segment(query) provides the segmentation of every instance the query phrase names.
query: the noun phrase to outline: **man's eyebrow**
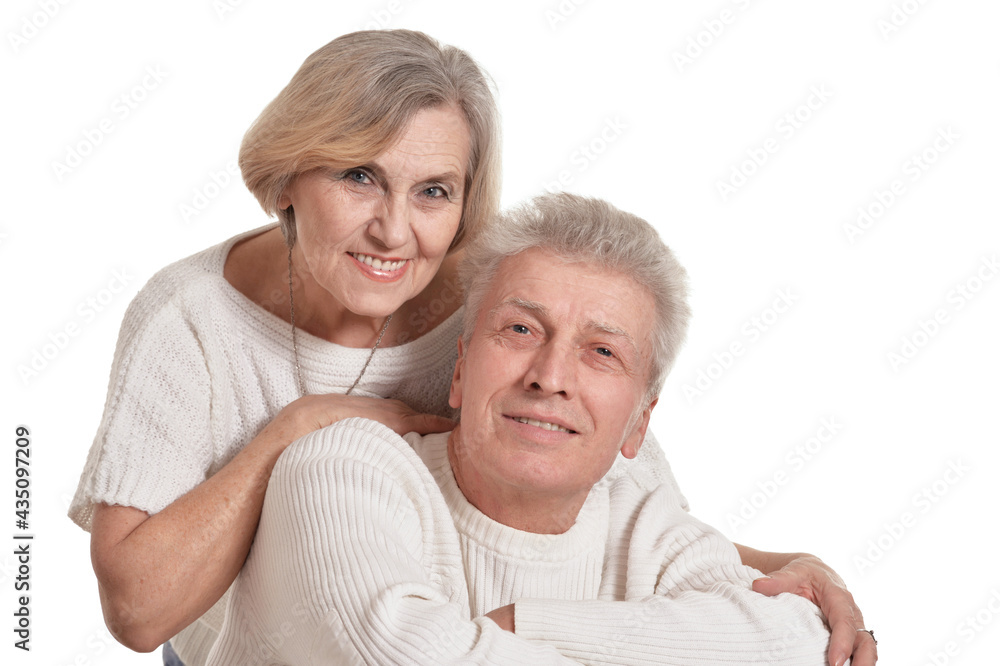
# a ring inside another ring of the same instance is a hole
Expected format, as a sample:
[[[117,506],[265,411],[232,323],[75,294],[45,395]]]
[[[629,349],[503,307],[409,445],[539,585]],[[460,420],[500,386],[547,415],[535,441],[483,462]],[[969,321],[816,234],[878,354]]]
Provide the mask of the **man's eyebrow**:
[[[491,317],[506,307],[512,307],[526,311],[541,318],[546,318],[549,312],[545,305],[515,296],[503,300],[489,311]],[[613,336],[622,340],[628,345],[632,353],[638,356],[639,352],[638,346],[630,334],[624,329],[607,323],[595,320],[591,320],[586,323],[585,329]]]
[[[634,355],[638,356],[639,352],[638,347],[630,334],[625,330],[615,326],[602,322],[592,320],[587,323],[587,329],[595,331],[620,338],[624,342],[629,346]]]
[[[507,307],[512,307],[526,311],[535,315],[545,317],[548,313],[548,309],[542,304],[524,299],[515,296],[505,299],[492,308],[489,313],[491,316]]]

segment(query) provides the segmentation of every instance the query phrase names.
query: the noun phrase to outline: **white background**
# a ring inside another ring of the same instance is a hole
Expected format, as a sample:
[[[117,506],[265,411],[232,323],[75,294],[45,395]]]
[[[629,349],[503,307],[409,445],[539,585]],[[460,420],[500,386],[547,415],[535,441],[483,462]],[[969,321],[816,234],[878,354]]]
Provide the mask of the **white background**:
[[[650,2],[454,2],[411,0],[343,3],[287,1],[51,2],[7,0],[2,17],[3,156],[0,177],[8,212],[0,220],[0,268],[5,291],[2,435],[7,466],[0,476],[0,540],[13,545],[14,426],[25,423],[32,431],[31,654],[13,649],[13,546],[0,546],[0,661],[51,665],[158,663],[159,655],[134,655],[108,638],[101,616],[86,534],[64,516],[100,417],[118,325],[129,299],[158,268],[267,220],[238,179],[216,188],[248,125],[309,53],[336,36],[375,21],[420,30],[469,51],[496,79],[504,124],[505,206],[537,193],[562,175],[566,190],[603,197],[653,222],[690,272],[694,318],[688,342],[665,389],[652,424],[697,515],[737,540],[760,548],[816,552],[843,574],[879,636],[882,662],[975,664],[993,663],[1000,648],[1000,575],[995,564],[1000,281],[985,261],[1000,255],[997,203],[1000,49],[996,35],[1000,6],[987,0],[918,3],[914,0]],[[896,179],[898,194],[867,227],[848,234],[861,206],[877,213]],[[736,168],[750,174],[724,198],[719,189]],[[902,363],[892,363],[905,337],[921,346]],[[946,320],[930,335],[914,335],[939,309]],[[825,418],[838,425],[833,436],[811,442]],[[76,167],[59,174],[70,150],[86,153]],[[780,289],[791,296],[792,306],[771,312]],[[727,360],[722,352],[741,342],[742,354]],[[980,611],[979,631],[964,622]],[[934,161],[915,168],[914,156]]]

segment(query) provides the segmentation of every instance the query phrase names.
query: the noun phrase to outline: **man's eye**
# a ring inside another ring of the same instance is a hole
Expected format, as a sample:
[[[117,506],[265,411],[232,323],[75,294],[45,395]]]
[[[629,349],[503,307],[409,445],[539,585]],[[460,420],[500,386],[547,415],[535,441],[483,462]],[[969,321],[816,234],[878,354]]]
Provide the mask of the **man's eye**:
[[[529,329],[525,326],[520,324],[515,324],[511,326],[511,330],[519,334],[525,334],[529,333]]]
[[[602,356],[609,357],[609,358],[614,356],[613,352],[609,348],[600,347],[596,349],[597,353]]]

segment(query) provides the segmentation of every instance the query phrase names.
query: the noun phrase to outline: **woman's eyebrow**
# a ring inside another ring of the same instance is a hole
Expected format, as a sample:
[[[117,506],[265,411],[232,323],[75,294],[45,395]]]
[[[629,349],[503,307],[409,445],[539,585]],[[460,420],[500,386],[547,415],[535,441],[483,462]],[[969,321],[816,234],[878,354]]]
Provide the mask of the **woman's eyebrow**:
[[[416,182],[421,183],[425,183],[438,182],[450,185],[457,188],[462,184],[463,180],[462,175],[457,171],[453,169],[447,169],[447,170],[418,179]],[[362,168],[368,170],[380,181],[385,182],[388,180],[385,169],[375,162],[361,164],[354,168]]]

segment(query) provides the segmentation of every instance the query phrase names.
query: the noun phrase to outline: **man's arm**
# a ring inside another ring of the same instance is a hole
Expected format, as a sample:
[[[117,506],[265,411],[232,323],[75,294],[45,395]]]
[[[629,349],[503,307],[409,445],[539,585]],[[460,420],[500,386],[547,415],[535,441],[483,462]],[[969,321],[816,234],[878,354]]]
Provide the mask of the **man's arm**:
[[[553,649],[505,632],[487,618],[471,619],[459,544],[448,511],[432,477],[406,442],[380,424],[360,419],[351,419],[311,434],[292,444],[276,464],[267,493],[256,540],[232,595],[225,624],[210,659],[209,664],[261,664],[275,661],[292,664],[365,663],[395,664],[488,663],[575,664]]]
[[[657,490],[646,501],[630,534],[626,561],[612,565],[626,568],[625,601],[581,601],[519,600],[515,605],[514,629],[518,635],[551,644],[569,657],[591,664],[705,664],[754,662],[823,666],[829,636],[815,605],[792,595],[769,597],[751,591],[752,582],[760,573],[741,565],[736,549],[721,534],[677,508],[666,491]]]
[[[770,597],[786,591],[807,598],[821,608],[832,631],[828,659],[830,666],[842,666],[849,657],[853,666],[874,666],[877,658],[874,640],[862,630],[865,626],[861,611],[839,575],[817,557],[803,553],[777,553],[757,550],[740,544],[735,544],[743,564],[765,573],[769,577],[756,580],[752,589]],[[648,430],[640,454],[647,466],[657,470],[659,482],[672,488],[676,493],[677,501],[682,509],[689,510],[688,505],[653,433]]]

